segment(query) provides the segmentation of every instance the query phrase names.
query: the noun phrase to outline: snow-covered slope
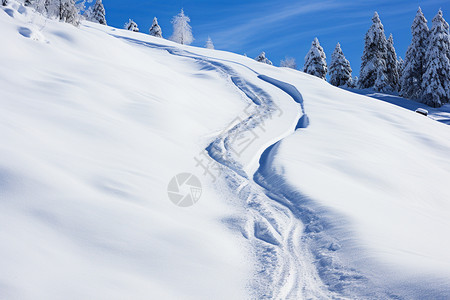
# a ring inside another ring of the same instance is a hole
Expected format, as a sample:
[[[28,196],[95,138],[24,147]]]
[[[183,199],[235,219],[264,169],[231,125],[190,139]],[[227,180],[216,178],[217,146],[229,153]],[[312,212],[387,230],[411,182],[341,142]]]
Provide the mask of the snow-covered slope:
[[[386,103],[329,86],[326,82],[293,70],[268,66],[232,53],[181,46],[165,40],[86,22],[79,28],[40,17],[14,1],[0,10],[0,137],[0,298],[15,299],[105,298],[110,299],[224,299],[273,298],[282,299],[347,297],[352,298],[450,298],[450,222],[450,191],[445,184],[450,178],[450,127],[433,120]],[[170,202],[166,189],[172,177],[186,171],[199,177],[203,188],[200,201],[191,207],[181,208]]]
[[[450,125],[450,104],[445,104],[439,108],[434,108],[422,103],[412,100],[403,98],[397,95],[387,94],[373,91],[369,89],[365,90],[352,89],[351,91],[377,99],[383,101],[402,107],[406,109],[414,111],[420,108],[424,109],[428,111],[428,117],[445,124]]]

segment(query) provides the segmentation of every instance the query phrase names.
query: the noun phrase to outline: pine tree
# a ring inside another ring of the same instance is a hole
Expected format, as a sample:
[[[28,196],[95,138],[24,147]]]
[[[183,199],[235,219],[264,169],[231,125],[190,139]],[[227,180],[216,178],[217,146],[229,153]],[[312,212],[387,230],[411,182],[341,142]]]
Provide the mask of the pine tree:
[[[354,76],[352,80],[350,88],[351,86],[351,88],[355,88],[359,87],[359,78],[358,76]]]
[[[305,58],[305,62],[303,72],[307,73],[326,80],[327,69],[326,56],[317,38],[315,38],[308,53]]]
[[[332,55],[329,74],[330,74],[330,83],[335,86],[345,86],[352,87],[352,70],[349,61],[345,57],[342,51],[339,43],[338,43]]]
[[[271,61],[268,59],[267,59],[265,55],[266,55],[265,52],[260,52],[262,53],[255,58],[256,61],[270,65],[273,65]]]
[[[366,34],[365,39],[365,46],[362,58],[359,81],[359,87],[363,89],[370,88],[374,88],[379,91],[383,91],[388,88],[388,85],[383,87],[383,83],[388,83],[387,78],[387,68],[386,64],[387,56],[387,41],[384,32],[384,28],[377,12],[375,12],[372,21],[374,22]]]
[[[42,0],[25,0],[24,2],[24,6],[32,7],[38,12],[42,14],[46,13],[47,12],[46,5],[48,6],[48,1]]]
[[[124,28],[130,31],[137,32],[139,32],[139,29],[137,23],[135,22],[131,19],[129,19],[129,20],[126,24],[125,22]]]
[[[152,25],[149,31],[149,34],[152,36],[162,38],[162,31],[159,25],[156,17],[154,17]]]
[[[376,79],[373,88],[377,91],[389,91],[389,80],[387,75],[382,69],[378,69]]]
[[[49,16],[55,16],[61,21],[72,24],[76,26],[80,25],[80,16],[79,11],[74,0],[46,0],[41,4],[46,11]]]
[[[400,57],[398,57],[397,63],[397,67],[399,74],[399,81],[402,77],[404,66],[404,62],[402,58]],[[399,88],[401,87],[400,84],[400,80],[399,83]]]
[[[24,5],[34,7],[36,11],[49,17],[55,17],[64,22],[74,24],[72,25],[78,26],[80,23],[80,9],[74,0],[25,0]]]
[[[210,37],[208,35],[208,38],[205,45],[205,48],[210,49],[215,49],[214,45]]]
[[[449,27],[448,23],[444,20],[442,11],[440,9],[438,13],[432,20],[433,26],[430,32],[429,42],[425,56],[425,65],[426,71],[422,80],[422,86],[423,92],[422,101],[426,104],[433,107],[439,107],[450,101],[450,44]]]
[[[2,5],[5,6],[8,4],[7,0],[2,0]]]
[[[280,67],[290,68],[293,69],[297,69],[297,64],[295,58],[289,57],[287,57],[283,60],[281,60],[280,65]]]
[[[95,4],[93,5],[89,11],[87,18],[90,21],[98,23],[103,25],[107,25],[106,18],[105,19],[106,14],[104,6],[102,2],[102,0],[96,0]]]
[[[394,43],[392,34],[391,33],[387,41],[387,58],[386,62],[387,76],[389,88],[391,91],[398,92],[399,88],[399,77],[398,62],[396,52],[394,47]]]
[[[425,72],[425,54],[427,49],[429,34],[429,30],[427,25],[427,21],[420,7],[419,8],[411,27],[412,36],[412,40],[407,50],[401,77],[400,82],[401,87],[400,94],[403,97],[417,100],[421,98],[423,93],[422,88],[422,79]]]
[[[191,26],[189,25],[190,19],[189,17],[184,14],[184,10],[182,9],[180,13],[176,16],[174,17],[172,21],[173,27],[173,34],[171,38],[170,39],[175,42],[185,45],[190,45],[193,41],[194,40]]]

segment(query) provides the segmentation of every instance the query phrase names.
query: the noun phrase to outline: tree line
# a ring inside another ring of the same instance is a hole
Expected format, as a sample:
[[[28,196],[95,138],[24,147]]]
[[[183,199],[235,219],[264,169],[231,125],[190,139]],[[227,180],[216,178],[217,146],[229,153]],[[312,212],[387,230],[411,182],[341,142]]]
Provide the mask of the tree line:
[[[381,92],[398,92],[400,96],[422,102],[433,107],[438,107],[450,102],[450,43],[449,24],[444,20],[442,10],[438,11],[432,22],[432,29],[428,27],[426,18],[419,6],[419,8],[411,26],[412,40],[407,50],[404,61],[396,54],[392,33],[387,39],[378,12],[374,13],[371,26],[365,36],[365,48],[361,59],[360,78],[352,78],[352,69],[349,62],[343,53],[339,42],[332,55],[329,68],[326,61],[326,55],[317,38],[313,41],[310,49],[306,56],[303,71],[325,80],[328,73],[330,84],[340,87],[371,89]],[[288,58],[280,62],[282,67],[296,68],[295,59]],[[264,52],[255,59],[261,62],[272,64],[265,56]]]
[[[169,39],[175,42],[185,45],[190,45],[194,40],[192,29],[190,25],[190,18],[185,14],[183,9],[181,9],[180,13],[173,17],[171,22],[173,26],[173,34]],[[159,25],[156,17],[154,17],[152,25],[149,30],[149,34],[154,37],[163,38],[162,31],[161,27]],[[136,22],[129,18],[129,21],[125,24],[124,28],[131,31],[138,32],[140,31]],[[205,47],[209,49],[214,49],[214,44],[209,36],[206,42]]]
[[[39,13],[50,18],[57,18],[58,20],[78,26],[83,19],[94,21],[106,25],[105,11],[102,0],[96,0],[96,2],[88,8],[86,6],[86,2],[92,2],[92,0],[88,1],[86,0],[24,0],[24,6],[31,7],[35,9]],[[8,4],[8,0],[2,0],[2,5],[5,6]]]
[[[82,20],[86,20],[104,25],[107,25],[105,8],[101,0],[95,0],[95,3],[87,8],[85,3],[93,0],[24,0],[24,5],[32,7],[38,12],[50,18],[56,18],[62,21],[78,26]],[[173,34],[169,39],[181,44],[190,45],[194,40],[190,24],[190,18],[185,14],[183,8],[178,15],[173,17],[172,21],[173,27]],[[152,25],[148,31],[151,36],[162,38],[163,36],[161,28],[156,17],[154,17]],[[136,32],[140,31],[137,23],[130,18],[129,21],[125,23],[124,28],[131,31]],[[209,36],[204,47],[210,49],[214,49],[214,44]],[[2,0],[2,5],[6,6],[9,0]]]

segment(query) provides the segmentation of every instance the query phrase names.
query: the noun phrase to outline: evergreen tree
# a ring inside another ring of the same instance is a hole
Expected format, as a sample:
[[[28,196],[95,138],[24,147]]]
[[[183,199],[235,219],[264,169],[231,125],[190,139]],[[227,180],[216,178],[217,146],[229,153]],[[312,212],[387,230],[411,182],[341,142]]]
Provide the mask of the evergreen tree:
[[[208,38],[205,45],[205,48],[210,49],[215,49],[214,45],[210,37],[208,35]]]
[[[373,88],[377,91],[390,91],[389,84],[389,80],[387,75],[382,69],[378,69],[376,78]]]
[[[265,55],[266,55],[265,52],[261,52],[261,54],[257,57],[255,59],[256,61],[270,65],[273,65],[271,61],[268,59],[267,59]]]
[[[394,47],[394,43],[392,34],[391,33],[387,41],[387,58],[386,62],[387,74],[388,83],[390,88],[386,88],[391,90],[392,91],[397,92],[399,89],[399,79],[398,62],[396,52]]]
[[[79,11],[74,0],[46,0],[43,5],[49,16],[55,16],[61,21],[72,24],[78,26],[80,22],[80,16]]]
[[[156,17],[154,17],[152,25],[149,31],[149,34],[152,36],[162,38],[162,31],[159,25]]]
[[[126,24],[125,22],[124,28],[130,31],[137,32],[139,32],[139,29],[137,23],[135,22],[131,19],[129,19],[129,20]]]
[[[402,77],[404,66],[404,62],[402,58],[400,56],[397,61],[397,67],[399,74],[399,81]],[[401,88],[400,84],[400,80],[399,83],[399,88]]]
[[[184,10],[182,9],[180,13],[176,16],[174,17],[172,21],[173,27],[173,34],[171,38],[170,39],[175,42],[185,45],[190,45],[193,41],[194,40],[191,26],[189,25],[190,19],[189,17],[184,14]]]
[[[429,34],[429,30],[427,25],[427,21],[420,7],[419,8],[411,27],[412,36],[412,40],[407,50],[401,77],[400,82],[401,87],[400,94],[403,97],[417,100],[421,98],[423,93],[422,88],[422,79],[425,72],[425,53],[427,49]]]
[[[352,82],[352,83],[355,88],[359,86],[359,78],[358,76],[354,76]]]
[[[2,5],[5,6],[8,4],[7,0],[2,0]]]
[[[42,14],[47,14],[48,10],[49,2],[49,0],[25,0],[24,3],[25,6],[33,7],[36,11]]]
[[[106,18],[105,19],[106,14],[104,6],[102,2],[102,0],[96,0],[95,4],[90,8],[87,18],[90,21],[98,23],[103,25],[107,25]]]
[[[387,41],[384,32],[384,28],[377,12],[375,12],[372,21],[374,22],[366,34],[365,39],[365,46],[362,58],[359,81],[359,87],[363,89],[368,88],[374,88],[379,91],[383,91],[388,89],[387,72],[386,59],[387,61]],[[386,82],[386,86],[382,85]]]
[[[24,5],[34,7],[36,11],[49,17],[55,17],[64,22],[74,24],[72,25],[78,26],[80,22],[80,9],[74,0],[25,0]]]
[[[430,36],[427,50],[425,54],[425,65],[426,71],[422,80],[422,88],[423,92],[422,101],[426,104],[433,107],[439,107],[450,101],[450,44],[449,27],[448,23],[444,20],[442,11],[440,9],[438,13],[432,20],[433,26],[430,32]]]
[[[295,58],[289,57],[287,57],[283,60],[281,60],[280,65],[282,67],[294,69],[297,69],[297,64]]]
[[[327,69],[326,56],[317,38],[315,38],[308,53],[305,58],[304,72],[318,77],[326,80]]]
[[[330,83],[335,86],[345,86],[352,87],[352,70],[349,61],[345,57],[342,51],[339,43],[338,43],[332,55],[329,74],[330,74]]]

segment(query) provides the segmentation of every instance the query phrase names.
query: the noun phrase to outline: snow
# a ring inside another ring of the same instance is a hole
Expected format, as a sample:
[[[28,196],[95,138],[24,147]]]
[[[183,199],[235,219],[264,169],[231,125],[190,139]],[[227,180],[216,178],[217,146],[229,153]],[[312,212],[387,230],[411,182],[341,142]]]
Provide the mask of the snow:
[[[246,256],[245,245],[221,223],[240,211],[229,206],[225,196],[215,192],[212,186],[204,185],[203,196],[195,209],[180,209],[168,200],[166,188],[171,178],[184,171],[196,171],[194,158],[206,146],[207,136],[225,127],[246,105],[235,90],[227,88],[222,78],[213,72],[203,71],[196,63],[174,57],[164,51],[134,47],[104,32],[101,25],[87,24],[79,29],[71,25],[47,20],[43,30],[26,22],[27,17],[14,10],[15,19],[0,11],[1,33],[7,47],[2,47],[0,64],[1,92],[0,130],[3,142],[0,148],[0,237],[2,245],[0,249],[0,298],[130,298],[143,299],[149,295],[160,298],[242,298],[252,259]],[[18,33],[22,27],[43,36],[39,42],[23,36]],[[211,101],[211,95],[223,100],[219,103]],[[36,23],[44,21],[33,15]],[[112,33],[120,30],[105,29]]]
[[[400,295],[414,298],[433,297],[448,295],[450,262],[449,249],[450,224],[448,217],[450,213],[450,194],[445,188],[450,169],[449,148],[450,133],[448,126],[392,105],[320,84],[311,84],[309,89],[301,89],[311,124],[308,128],[299,130],[281,143],[274,155],[272,166],[276,174],[287,181],[288,187],[301,192],[306,198],[306,202],[319,220],[321,234],[338,237],[339,244],[344,245],[340,251],[349,265],[363,271],[376,286],[381,282]],[[331,94],[335,97],[328,99],[322,96]],[[333,254],[330,258],[338,260]]]
[[[428,111],[422,108],[419,108],[414,111],[416,112],[426,116],[428,115]]]
[[[428,116],[432,119],[448,125],[450,125],[450,104],[446,104],[439,108],[434,108],[429,106],[425,104],[420,100],[416,101],[400,97],[394,94],[387,94],[374,91],[371,89],[365,89],[361,90],[355,89],[348,89],[351,91],[359,94],[368,96],[373,98],[379,100],[396,105],[408,110],[414,111],[419,108],[428,111]]]
[[[362,298],[366,299],[450,297],[450,222],[450,192],[445,188],[450,176],[450,127],[435,120],[414,113],[419,104],[405,108],[334,87],[320,79],[292,69],[278,68],[232,53],[182,45],[144,34],[86,22],[78,28],[36,15],[13,0],[0,14],[1,36],[7,46],[0,48],[0,133],[4,142],[0,145],[0,298],[23,299],[97,298],[230,299],[262,298],[295,299]],[[203,189],[201,199],[191,207],[177,207],[168,198],[167,187],[173,176],[190,172],[200,179]],[[198,159],[215,165],[207,172],[198,165]]]

